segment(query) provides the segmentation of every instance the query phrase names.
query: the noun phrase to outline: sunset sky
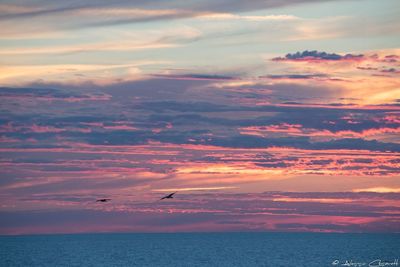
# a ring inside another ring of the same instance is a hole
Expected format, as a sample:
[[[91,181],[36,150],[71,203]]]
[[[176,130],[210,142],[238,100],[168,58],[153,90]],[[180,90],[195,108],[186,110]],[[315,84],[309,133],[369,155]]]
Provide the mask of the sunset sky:
[[[44,0],[0,0],[0,234],[104,232],[271,231],[359,232],[400,232],[400,0],[205,0],[201,1],[121,0],[62,1]],[[177,191],[175,198],[158,201],[162,196]],[[112,198],[109,203],[97,203],[98,198]]]

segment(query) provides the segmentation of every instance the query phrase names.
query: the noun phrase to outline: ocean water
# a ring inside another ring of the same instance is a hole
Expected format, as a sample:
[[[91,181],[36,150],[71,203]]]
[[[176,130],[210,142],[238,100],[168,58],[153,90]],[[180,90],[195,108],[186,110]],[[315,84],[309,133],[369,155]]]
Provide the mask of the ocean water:
[[[105,266],[109,267],[118,266],[277,266],[382,266],[400,266],[397,262],[400,257],[400,234],[337,234],[315,233],[264,233],[209,233],[123,234],[90,234],[56,235],[6,236],[0,236],[0,266],[36,266],[40,267],[55,266],[91,266],[98,267]]]

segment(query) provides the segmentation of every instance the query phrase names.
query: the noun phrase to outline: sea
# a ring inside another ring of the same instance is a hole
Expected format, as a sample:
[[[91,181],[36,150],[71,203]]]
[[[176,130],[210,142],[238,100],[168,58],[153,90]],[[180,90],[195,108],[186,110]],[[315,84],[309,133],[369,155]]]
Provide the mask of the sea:
[[[347,266],[360,267],[375,266],[384,267],[399,266],[400,250],[400,234],[299,233],[252,232],[248,233],[118,233],[96,234],[67,234],[8,236],[0,236],[0,266],[21,266],[25,267],[34,266],[42,267],[69,266],[91,266],[95,267],[134,266],[267,266],[275,267],[300,266]]]

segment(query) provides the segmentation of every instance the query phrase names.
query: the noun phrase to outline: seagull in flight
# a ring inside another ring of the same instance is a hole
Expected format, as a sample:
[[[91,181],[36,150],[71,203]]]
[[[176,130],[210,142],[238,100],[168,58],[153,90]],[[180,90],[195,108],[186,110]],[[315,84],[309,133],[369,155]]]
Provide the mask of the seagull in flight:
[[[111,199],[103,198],[105,199],[99,199],[95,201],[97,202],[106,202],[111,201]]]
[[[177,192],[173,192],[175,193],[172,193],[168,195],[161,198],[160,200],[167,199],[172,199],[174,194],[178,193]]]

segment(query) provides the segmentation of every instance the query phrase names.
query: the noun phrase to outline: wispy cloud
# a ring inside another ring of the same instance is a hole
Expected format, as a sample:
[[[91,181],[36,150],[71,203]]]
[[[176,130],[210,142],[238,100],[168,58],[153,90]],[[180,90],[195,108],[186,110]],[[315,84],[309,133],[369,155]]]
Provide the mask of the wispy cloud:
[[[154,189],[151,191],[158,192],[169,192],[178,191],[176,192],[183,191],[205,191],[222,190],[235,189],[238,187],[191,187],[187,188],[172,188],[158,189]]]
[[[240,15],[229,13],[213,13],[209,14],[200,15],[197,17],[201,19],[218,20],[237,20],[258,21],[284,21],[297,20],[300,18],[292,15],[263,15],[265,16],[259,15]]]
[[[105,43],[93,44],[70,46],[62,46],[54,47],[56,46],[47,47],[31,48],[27,48],[19,47],[21,48],[3,49],[0,53],[0,55],[12,55],[35,54],[62,54],[95,52],[116,51],[131,51],[149,49],[158,49],[163,48],[176,47],[180,44],[168,43],[164,43],[160,41],[155,41],[151,43],[124,42],[126,43]]]
[[[372,187],[372,188],[354,189],[353,192],[368,192],[385,193],[400,193],[400,188],[382,187]]]

